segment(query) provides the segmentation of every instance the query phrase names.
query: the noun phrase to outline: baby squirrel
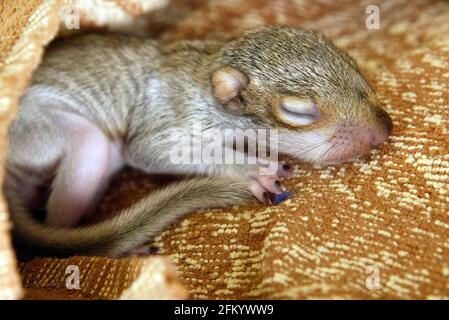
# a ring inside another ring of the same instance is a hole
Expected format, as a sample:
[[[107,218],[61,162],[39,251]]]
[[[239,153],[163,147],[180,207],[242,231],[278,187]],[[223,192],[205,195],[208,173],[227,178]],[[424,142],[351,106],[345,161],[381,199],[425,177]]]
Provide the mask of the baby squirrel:
[[[284,27],[262,27],[245,33],[226,42],[206,41],[184,41],[166,44],[153,40],[121,35],[84,35],[57,41],[48,48],[44,61],[35,74],[32,83],[21,100],[19,111],[9,130],[9,143],[4,190],[11,213],[14,241],[38,254],[65,256],[73,254],[119,256],[145,243],[181,216],[196,209],[243,204],[256,199],[268,204],[270,195],[283,192],[278,177],[290,175],[289,167],[280,163],[277,172],[270,175],[260,175],[258,165],[201,164],[175,165],[170,161],[170,149],[174,142],[167,138],[174,130],[191,128],[193,123],[201,122],[204,128],[270,128],[278,130],[278,151],[312,163],[338,163],[365,153],[387,139],[392,129],[392,123],[387,113],[380,108],[374,92],[360,72],[354,59],[334,45],[322,35],[298,28]],[[151,173],[171,173],[195,175],[190,179],[176,183],[150,195],[114,217],[94,225],[75,227],[80,220],[93,211],[111,176],[126,165]],[[45,222],[37,220],[35,212],[44,206],[46,211]]]

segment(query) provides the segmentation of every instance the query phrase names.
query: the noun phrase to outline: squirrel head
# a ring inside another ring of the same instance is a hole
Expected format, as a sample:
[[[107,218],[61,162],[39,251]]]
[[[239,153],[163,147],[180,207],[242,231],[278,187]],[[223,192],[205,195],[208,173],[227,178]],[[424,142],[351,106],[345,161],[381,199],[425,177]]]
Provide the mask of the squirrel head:
[[[279,137],[279,151],[306,161],[321,163],[333,163],[345,161],[365,153],[387,139],[392,130],[392,121],[386,112],[380,108],[375,93],[359,70],[356,61],[346,53],[334,45],[322,35],[298,28],[282,27],[263,27],[245,33],[224,45],[219,54],[218,66],[212,73],[211,81],[215,97],[226,110],[235,115],[253,118],[257,123],[278,129]]]

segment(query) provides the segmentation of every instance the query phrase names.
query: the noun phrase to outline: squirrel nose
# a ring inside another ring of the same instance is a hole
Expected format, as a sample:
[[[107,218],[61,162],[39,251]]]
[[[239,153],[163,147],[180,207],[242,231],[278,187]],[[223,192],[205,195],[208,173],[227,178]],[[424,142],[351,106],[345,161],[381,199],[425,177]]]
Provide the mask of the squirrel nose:
[[[393,127],[393,123],[390,117],[387,112],[380,108],[376,111],[376,115],[378,120],[378,128],[372,131],[371,143],[374,147],[380,144],[385,141],[392,132]]]

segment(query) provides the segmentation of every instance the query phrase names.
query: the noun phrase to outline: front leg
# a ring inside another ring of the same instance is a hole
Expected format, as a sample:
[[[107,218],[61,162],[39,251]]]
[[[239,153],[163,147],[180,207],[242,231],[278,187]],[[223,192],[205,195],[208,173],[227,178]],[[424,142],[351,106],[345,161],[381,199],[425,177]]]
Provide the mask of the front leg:
[[[281,194],[284,190],[279,178],[289,176],[292,172],[291,166],[283,162],[275,162],[271,161],[269,166],[258,164],[257,159],[250,159],[245,156],[245,164],[220,163],[216,163],[197,161],[189,161],[182,163],[173,158],[173,145],[166,142],[163,145],[159,144],[156,148],[146,141],[139,141],[128,146],[128,161],[131,166],[152,174],[169,174],[192,175],[209,175],[219,176],[224,178],[239,179],[246,181],[248,188],[260,202],[267,204],[272,204],[270,199],[272,194]],[[233,159],[242,154],[233,149]]]
[[[292,170],[290,166],[284,162],[277,162],[275,163],[271,163],[271,168],[267,170],[267,167],[260,164],[224,164],[214,168],[214,174],[225,177],[243,179],[248,182],[248,187],[257,199],[261,202],[267,204],[271,204],[271,194],[282,194],[285,190],[281,182],[280,178],[289,176],[292,174]]]

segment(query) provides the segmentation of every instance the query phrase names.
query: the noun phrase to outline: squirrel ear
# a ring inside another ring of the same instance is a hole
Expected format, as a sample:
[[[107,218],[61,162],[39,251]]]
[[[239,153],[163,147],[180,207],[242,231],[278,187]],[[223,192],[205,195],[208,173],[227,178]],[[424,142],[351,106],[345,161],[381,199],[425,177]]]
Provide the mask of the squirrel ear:
[[[223,67],[213,72],[212,77],[212,85],[215,96],[219,102],[223,104],[228,111],[236,115],[241,115],[244,113],[246,105],[242,100],[240,95],[241,91],[245,89],[249,82],[248,78],[242,72],[230,67]]]

